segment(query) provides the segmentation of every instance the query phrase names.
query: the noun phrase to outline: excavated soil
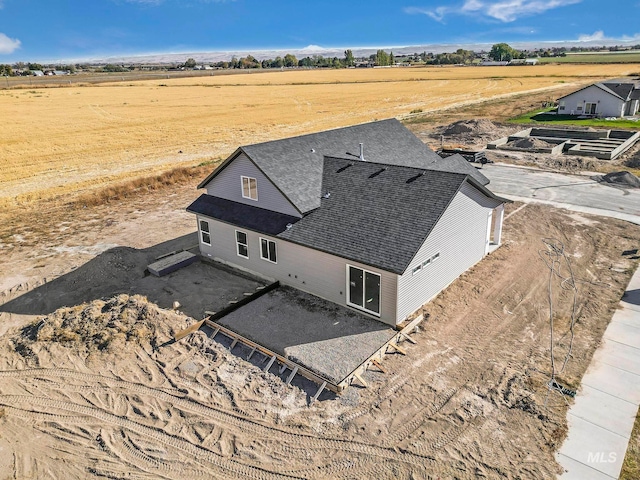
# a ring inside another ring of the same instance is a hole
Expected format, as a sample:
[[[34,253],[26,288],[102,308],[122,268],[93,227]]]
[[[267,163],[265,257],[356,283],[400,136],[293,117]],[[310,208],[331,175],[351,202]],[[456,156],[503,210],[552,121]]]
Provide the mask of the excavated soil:
[[[366,479],[507,478],[548,479],[561,471],[553,457],[566,433],[566,409],[572,399],[547,388],[551,374],[549,301],[552,301],[556,382],[575,390],[638,262],[622,254],[638,246],[640,227],[616,220],[570,213],[545,206],[509,204],[505,221],[504,245],[456,281],[425,308],[428,318],[413,337],[418,344],[401,343],[408,355],[389,354],[382,364],[386,373],[372,369],[365,376],[369,389],[354,385],[342,396],[323,394],[320,401],[308,406],[313,389],[290,384],[237,356],[199,332],[170,345],[160,346],[193,321],[181,313],[161,309],[134,292],[68,305],[44,315],[24,316],[4,312],[0,349],[0,472],[12,478],[178,478],[357,478]],[[73,266],[87,265],[103,244],[144,248],[196,229],[190,216],[177,213],[189,195],[165,192],[107,207],[112,224],[70,225],[74,235],[41,237],[38,242],[4,248],[3,299],[14,299],[37,288],[45,275],[66,275]],[[171,230],[164,211],[176,217]],[[86,213],[106,219],[101,209]]]
[[[619,172],[613,172],[602,176],[602,180],[606,182],[622,186],[630,187],[635,188],[640,188],[640,178],[627,171],[621,171]]]
[[[442,146],[449,147],[459,147],[473,149],[482,149],[486,147],[486,144],[492,140],[510,135],[521,129],[514,126],[508,126],[495,123],[487,118],[479,118],[481,119],[462,120],[443,126],[437,127],[428,132],[420,132],[418,133],[428,145],[436,149]]]
[[[507,146],[512,147],[524,149],[549,149],[553,148],[558,145],[533,137],[529,137],[518,140],[516,140],[507,144]]]

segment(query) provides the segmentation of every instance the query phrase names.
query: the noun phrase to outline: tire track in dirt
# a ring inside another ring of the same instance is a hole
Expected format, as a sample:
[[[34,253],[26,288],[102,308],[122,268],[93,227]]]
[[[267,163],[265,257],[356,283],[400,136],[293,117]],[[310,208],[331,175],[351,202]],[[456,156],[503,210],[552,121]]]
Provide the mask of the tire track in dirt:
[[[261,480],[295,478],[290,476],[272,472],[256,467],[243,464],[235,461],[222,458],[209,450],[202,448],[187,441],[167,434],[162,431],[103,411],[95,408],[47,398],[16,395],[0,395],[0,404],[10,406],[17,404],[30,404],[48,408],[53,408],[78,413],[95,418],[109,424],[130,430],[188,454],[205,461],[215,467],[220,475],[228,474]]]
[[[272,440],[276,437],[281,437],[279,441],[286,441],[303,448],[346,451],[384,458],[408,464],[419,465],[424,462],[424,458],[418,455],[406,454],[401,454],[392,449],[359,442],[330,438],[317,437],[266,426],[243,417],[234,412],[212,407],[205,406],[192,400],[174,396],[148,387],[118,379],[60,369],[34,369],[32,370],[0,371],[0,377],[17,377],[46,376],[78,378],[87,381],[109,382],[141,394],[147,395],[204,416],[231,428],[239,429],[246,433]]]

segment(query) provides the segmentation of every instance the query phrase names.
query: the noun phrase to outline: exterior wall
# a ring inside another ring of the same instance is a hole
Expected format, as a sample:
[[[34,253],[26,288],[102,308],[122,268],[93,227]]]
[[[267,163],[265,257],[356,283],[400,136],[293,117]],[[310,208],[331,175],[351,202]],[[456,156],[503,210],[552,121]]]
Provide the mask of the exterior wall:
[[[274,185],[251,161],[244,153],[241,153],[232,161],[215,177],[206,185],[207,194],[213,196],[294,216],[301,217],[301,215],[289,201]],[[254,177],[257,181],[258,201],[242,197],[242,189],[241,176]]]
[[[597,104],[596,115],[615,117],[619,117],[623,116],[624,102],[620,99],[613,96],[607,93],[595,86],[591,86],[582,90],[569,95],[561,99],[564,103],[564,110],[559,110],[558,114],[571,114],[576,115],[583,114],[585,103],[594,103],[601,102]],[[578,107],[582,107],[582,110],[578,111]]]
[[[463,273],[484,257],[488,230],[491,226],[488,220],[494,208],[499,206],[500,202],[487,197],[470,184],[465,183],[417,253],[406,272],[398,280],[398,306],[397,319],[399,323],[434,297]],[[412,269],[439,252],[439,258],[414,275]]]
[[[396,317],[397,275],[282,240],[276,237],[271,237],[247,230],[237,228],[231,225],[198,215],[198,223],[200,219],[208,221],[210,227],[211,247],[200,242],[200,250],[202,255],[270,279],[278,280],[283,284],[288,285],[341,305],[346,306],[347,294],[347,265],[352,265],[381,275],[380,317],[368,315],[385,323],[396,325]],[[261,259],[260,254],[260,238],[274,240],[277,245],[277,264]],[[235,230],[246,232],[248,242],[249,260],[236,254]]]

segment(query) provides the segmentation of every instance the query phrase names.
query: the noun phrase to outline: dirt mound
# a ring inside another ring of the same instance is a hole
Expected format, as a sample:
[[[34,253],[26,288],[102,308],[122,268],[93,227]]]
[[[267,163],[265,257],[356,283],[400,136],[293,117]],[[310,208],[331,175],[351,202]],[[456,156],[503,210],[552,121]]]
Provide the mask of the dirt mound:
[[[11,339],[16,352],[28,361],[38,362],[34,351],[39,349],[37,344],[59,343],[85,355],[99,352],[114,353],[135,347],[146,346],[154,349],[162,343],[170,339],[172,332],[165,318],[170,312],[162,311],[143,296],[121,294],[106,301],[98,300],[78,306],[61,308],[42,319],[19,330]]]
[[[635,188],[640,188],[640,178],[634,175],[627,171],[622,171],[618,172],[614,172],[604,175],[602,178],[603,181],[614,184],[624,186]]]
[[[527,137],[522,139],[514,141],[508,144],[508,146],[517,148],[528,149],[550,149],[556,146],[556,145],[540,139],[533,137]]]
[[[499,128],[493,122],[487,119],[475,119],[473,120],[464,120],[452,123],[442,132],[443,135],[448,136],[464,134],[469,133],[478,135],[493,134]]]

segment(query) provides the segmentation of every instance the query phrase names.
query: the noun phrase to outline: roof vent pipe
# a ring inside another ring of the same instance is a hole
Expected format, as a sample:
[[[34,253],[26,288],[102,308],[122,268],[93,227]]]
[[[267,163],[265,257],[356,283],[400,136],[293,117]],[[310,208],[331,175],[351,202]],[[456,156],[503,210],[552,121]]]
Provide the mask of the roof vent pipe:
[[[360,154],[359,159],[362,161],[366,161],[364,157],[364,147],[363,143],[359,143],[360,149]]]

